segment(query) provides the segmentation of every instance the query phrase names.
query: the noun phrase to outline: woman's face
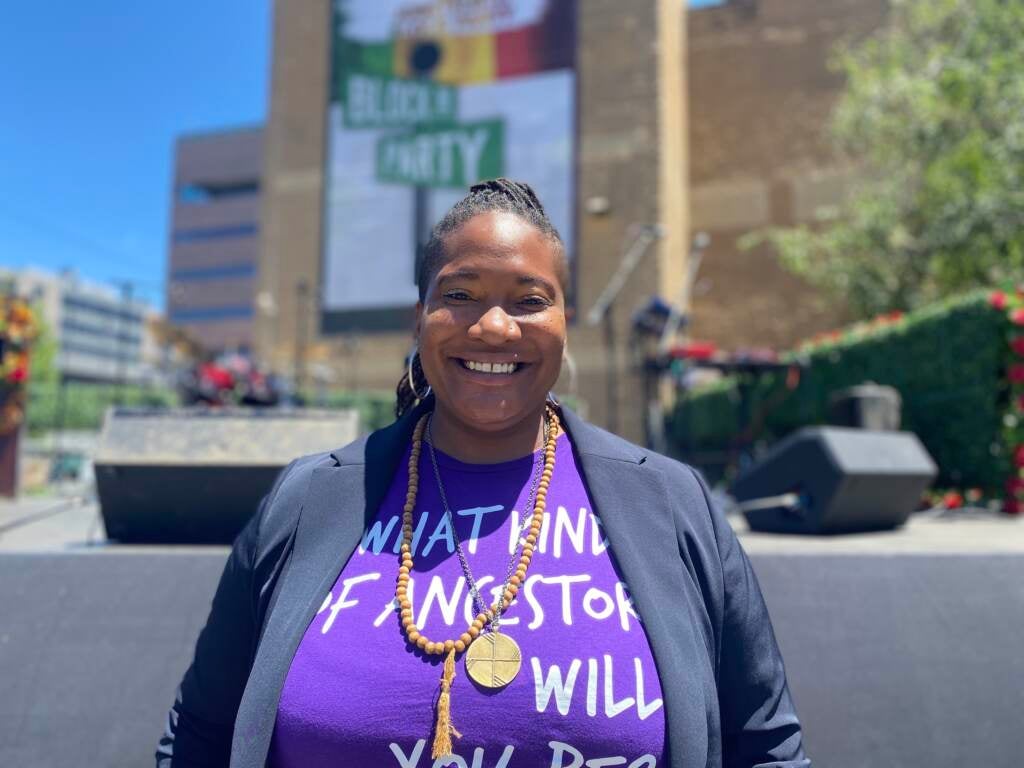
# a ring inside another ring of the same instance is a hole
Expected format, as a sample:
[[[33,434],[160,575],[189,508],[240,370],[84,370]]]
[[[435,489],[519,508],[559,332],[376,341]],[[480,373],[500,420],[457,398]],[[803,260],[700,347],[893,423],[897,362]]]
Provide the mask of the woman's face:
[[[566,336],[564,297],[558,276],[558,246],[535,227],[511,212],[489,212],[475,216],[449,235],[446,241],[447,262],[436,273],[427,289],[425,301],[417,304],[416,333],[423,370],[439,404],[459,421],[477,428],[500,431],[535,413],[558,378]]]

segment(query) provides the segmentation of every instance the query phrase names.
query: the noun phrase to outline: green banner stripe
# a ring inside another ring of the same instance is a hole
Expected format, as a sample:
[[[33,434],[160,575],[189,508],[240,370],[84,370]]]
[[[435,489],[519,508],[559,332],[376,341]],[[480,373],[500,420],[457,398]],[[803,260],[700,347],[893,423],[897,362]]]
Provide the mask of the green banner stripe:
[[[383,137],[377,142],[376,173],[378,181],[404,185],[443,188],[463,188],[480,180],[500,176],[504,174],[504,122],[499,119],[488,120],[428,129]]]

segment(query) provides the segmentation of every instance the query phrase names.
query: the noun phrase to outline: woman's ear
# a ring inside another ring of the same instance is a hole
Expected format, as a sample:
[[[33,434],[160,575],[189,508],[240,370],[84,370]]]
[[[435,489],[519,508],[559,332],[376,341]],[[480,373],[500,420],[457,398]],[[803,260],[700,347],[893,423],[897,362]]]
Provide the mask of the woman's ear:
[[[420,336],[421,324],[423,305],[422,301],[417,301],[415,308],[414,340],[417,344]]]

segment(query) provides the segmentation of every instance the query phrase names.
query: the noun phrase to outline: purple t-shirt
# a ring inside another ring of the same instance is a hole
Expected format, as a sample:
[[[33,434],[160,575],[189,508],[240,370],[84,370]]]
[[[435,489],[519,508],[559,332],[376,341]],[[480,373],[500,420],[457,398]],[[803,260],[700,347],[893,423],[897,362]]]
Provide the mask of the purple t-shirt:
[[[660,685],[648,642],[585,489],[567,434],[557,439],[555,468],[547,497],[546,520],[523,587],[502,618],[500,629],[519,644],[523,665],[512,683],[496,692],[479,687],[466,675],[462,654],[457,655],[451,698],[452,722],[463,738],[453,740],[454,758],[431,760],[430,755],[442,657],[421,655],[406,644],[394,598],[409,453],[408,447],[378,514],[307,629],[292,662],[280,699],[269,764],[274,768],[356,767],[361,768],[604,768],[651,768],[664,765],[665,720]],[[488,604],[496,599],[505,577],[541,452],[497,464],[467,464],[437,451],[439,469],[470,570]],[[420,483],[414,515],[413,570],[408,589],[415,621],[422,633],[435,642],[459,637],[476,614],[439,496],[427,444],[423,445],[419,470]]]

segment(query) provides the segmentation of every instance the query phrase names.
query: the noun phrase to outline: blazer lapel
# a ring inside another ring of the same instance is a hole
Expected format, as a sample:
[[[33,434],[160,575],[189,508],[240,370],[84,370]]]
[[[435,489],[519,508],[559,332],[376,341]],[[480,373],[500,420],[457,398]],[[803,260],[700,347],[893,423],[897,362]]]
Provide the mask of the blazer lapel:
[[[231,768],[253,768],[264,766],[272,735],[280,694],[297,646],[324,596],[330,588],[358,541],[363,527],[362,515],[338,515],[343,500],[357,509],[365,503],[363,466],[318,467],[313,470],[306,501],[300,513],[294,548],[284,572],[278,598],[267,622],[238,711],[233,739]]]
[[[332,453],[337,465],[313,468],[307,495],[299,513],[294,547],[284,571],[274,610],[269,614],[236,719],[230,768],[263,768],[269,750],[281,692],[295,653],[310,622],[360,540],[368,520],[372,520],[387,490],[418,416],[433,403],[428,400],[388,427]],[[341,514],[343,510],[362,510],[362,514]]]
[[[667,488],[660,472],[646,464],[647,451],[586,422],[563,405],[564,423],[575,449],[594,510],[600,520],[649,641],[659,677],[666,716],[666,741],[670,767],[704,765],[707,747],[705,722],[684,723],[682,714],[704,712],[703,691],[693,684],[686,659],[700,659],[703,652],[683,605],[687,591],[686,572],[681,556]],[[703,735],[704,743],[693,743]]]

